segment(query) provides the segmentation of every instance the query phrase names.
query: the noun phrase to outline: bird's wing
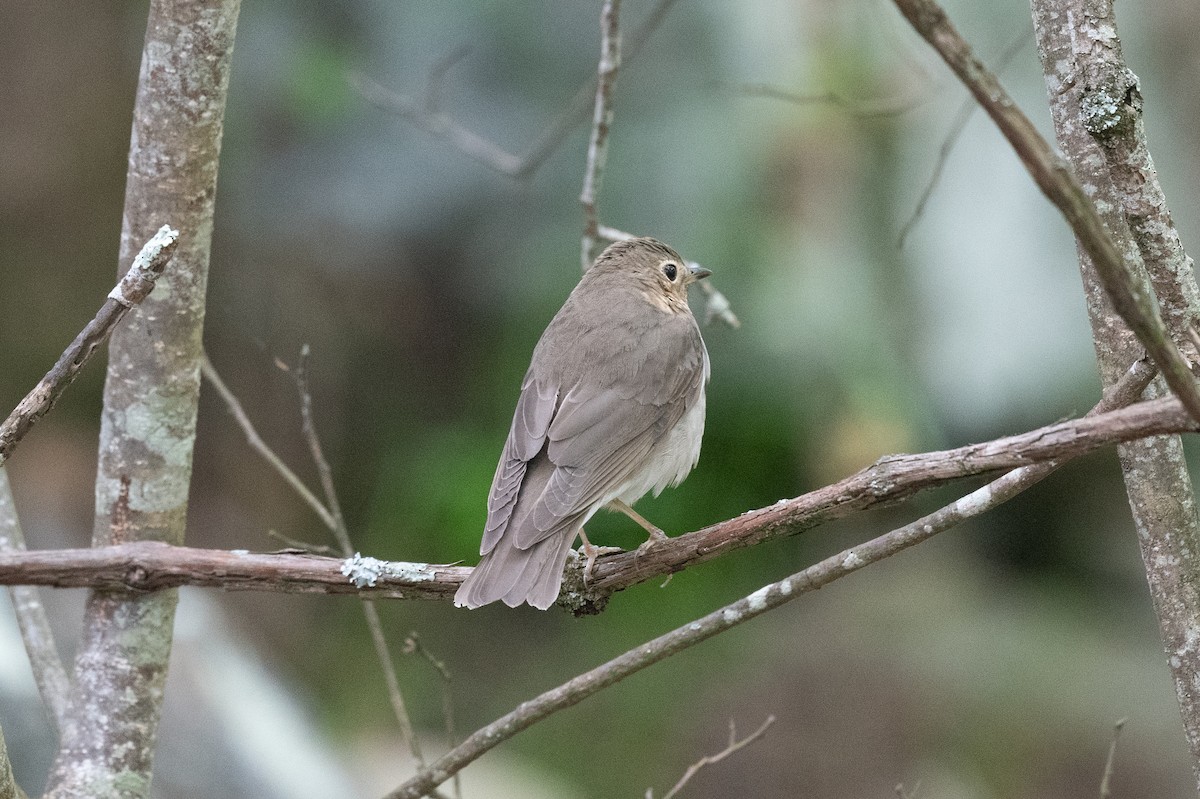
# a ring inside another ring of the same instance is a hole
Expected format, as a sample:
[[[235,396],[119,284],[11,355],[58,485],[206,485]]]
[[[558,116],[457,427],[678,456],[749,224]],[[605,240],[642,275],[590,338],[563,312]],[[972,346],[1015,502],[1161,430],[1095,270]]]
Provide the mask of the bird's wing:
[[[481,555],[490,552],[501,539],[511,517],[529,462],[543,449],[558,399],[557,386],[537,382],[531,369],[524,380],[507,441],[505,445],[495,474],[488,501],[488,515],[481,544]]]
[[[694,319],[682,316],[662,323],[628,341],[627,331],[614,331],[612,347],[598,342],[608,353],[589,352],[584,359],[595,367],[569,387],[558,387],[559,402],[546,432],[546,456],[554,469],[533,507],[515,533],[515,545],[523,550],[554,534],[628,480],[642,466],[654,446],[698,399],[705,379],[705,352]]]

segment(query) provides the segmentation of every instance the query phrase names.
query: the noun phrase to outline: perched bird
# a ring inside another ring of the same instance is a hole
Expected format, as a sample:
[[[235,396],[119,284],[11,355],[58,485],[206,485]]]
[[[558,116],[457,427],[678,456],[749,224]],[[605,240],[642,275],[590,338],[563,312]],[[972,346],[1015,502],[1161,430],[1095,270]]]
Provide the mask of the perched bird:
[[[585,554],[594,559],[596,551],[583,535],[583,526],[602,506],[627,513],[657,540],[665,535],[629,507],[646,493],[681,483],[698,461],[705,418],[705,385],[709,376],[709,357],[686,299],[688,286],[711,272],[687,263],[673,249],[649,237],[610,244],[596,259],[542,335],[524,379],[510,431],[491,488],[479,563],[456,593],[454,604],[474,608],[500,599],[512,608],[524,602],[543,610],[551,605],[559,594],[566,557],[577,535],[583,536]]]

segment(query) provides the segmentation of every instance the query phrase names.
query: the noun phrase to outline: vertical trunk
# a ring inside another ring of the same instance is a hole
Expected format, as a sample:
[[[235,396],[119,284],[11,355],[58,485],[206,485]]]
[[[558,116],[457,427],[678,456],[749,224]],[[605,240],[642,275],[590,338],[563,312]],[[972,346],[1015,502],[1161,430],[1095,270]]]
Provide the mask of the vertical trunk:
[[[141,243],[165,222],[181,230],[173,265],[151,296],[132,312],[111,339],[99,451],[94,539],[96,545],[146,539],[183,543],[197,408],[204,303],[223,117],[239,0],[151,0],[132,131],[121,245],[121,265],[128,265]],[[55,797],[145,797],[148,792],[156,732],[171,645],[176,591],[140,597],[96,591],[88,597],[69,713],[47,795]]]
[[[1197,288],[1191,262],[1179,243],[1145,141],[1137,79],[1123,62],[1111,0],[1032,0],[1033,16],[1057,139],[1083,186],[1095,202],[1128,262],[1136,265],[1156,293],[1172,337],[1182,346],[1198,313]],[[1149,438],[1119,447],[1119,455],[1149,584],[1169,664],[1176,686],[1186,736],[1193,755],[1193,767],[1200,782],[1200,522],[1179,436]],[[1119,378],[1129,363],[1143,353],[1108,302],[1088,257],[1080,250],[1079,257],[1101,375],[1106,387]],[[1148,392],[1156,396],[1165,390],[1158,380]]]

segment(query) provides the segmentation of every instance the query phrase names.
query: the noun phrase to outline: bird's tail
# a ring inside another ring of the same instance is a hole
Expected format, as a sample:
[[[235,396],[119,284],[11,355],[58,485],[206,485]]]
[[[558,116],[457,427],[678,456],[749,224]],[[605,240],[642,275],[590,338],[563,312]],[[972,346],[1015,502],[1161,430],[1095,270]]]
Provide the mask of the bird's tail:
[[[547,609],[559,596],[566,557],[581,524],[575,524],[536,543],[526,549],[520,549],[510,540],[516,536],[506,535],[485,555],[460,587],[455,596],[455,605],[473,609],[500,599],[511,608],[525,602],[538,609]]]

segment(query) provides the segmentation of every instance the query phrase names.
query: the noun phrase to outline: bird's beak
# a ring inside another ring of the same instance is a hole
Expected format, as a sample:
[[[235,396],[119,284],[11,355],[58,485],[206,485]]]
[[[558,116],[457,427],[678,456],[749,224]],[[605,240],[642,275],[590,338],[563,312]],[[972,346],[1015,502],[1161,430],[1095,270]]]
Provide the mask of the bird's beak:
[[[688,263],[688,269],[692,282],[703,279],[711,275],[711,271],[694,263]]]

